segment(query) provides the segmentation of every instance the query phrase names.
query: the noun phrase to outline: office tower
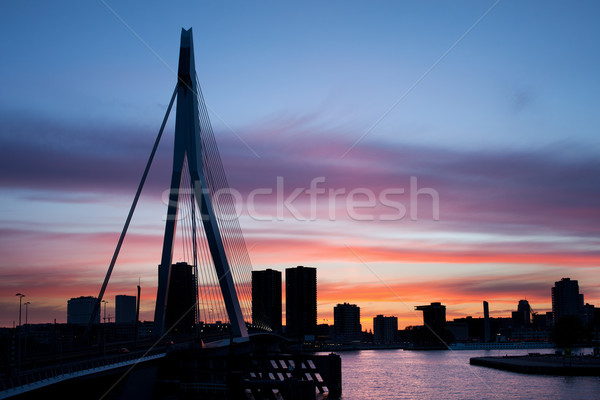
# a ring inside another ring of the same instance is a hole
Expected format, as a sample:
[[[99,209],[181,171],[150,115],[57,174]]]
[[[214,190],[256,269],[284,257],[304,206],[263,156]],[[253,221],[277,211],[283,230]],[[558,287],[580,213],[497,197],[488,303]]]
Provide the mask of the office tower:
[[[489,306],[487,301],[483,301],[484,315],[484,340],[486,343],[490,341],[490,325],[489,310]]]
[[[520,300],[518,304],[518,306],[517,311],[522,319],[524,325],[527,326],[531,324],[531,309],[530,305],[527,300]]]
[[[375,343],[394,343],[397,341],[398,327],[398,321],[397,317],[393,316],[386,317],[382,315],[378,315],[373,318],[373,327],[374,339]]]
[[[583,295],[579,294],[578,280],[572,280],[569,278],[563,278],[559,281],[555,282],[555,286],[551,289],[552,301],[553,322],[555,324],[562,318],[566,316],[575,316],[580,317],[582,312],[583,302]]]
[[[530,315],[531,309],[529,304],[527,300],[519,300],[517,311],[512,312],[512,322],[513,328],[526,327],[530,325],[531,321]]]
[[[117,295],[115,298],[115,322],[118,324],[134,324],[136,321],[136,296],[121,295]]]
[[[196,300],[196,289],[197,281],[194,275],[193,266],[183,262],[172,264],[169,285],[166,314],[166,331],[177,323],[176,327],[169,332],[175,334],[188,333],[192,332],[196,322],[196,311],[197,307]]]
[[[67,323],[72,324],[88,324],[89,322],[95,306],[98,300],[96,297],[88,296],[81,296],[81,297],[69,299],[67,303]],[[93,323],[100,323],[100,309],[95,317]]]
[[[446,319],[446,306],[441,304],[440,302],[433,302],[429,305],[416,306],[415,309],[423,311],[423,316],[424,324],[433,330],[436,334],[441,335],[445,329]]]
[[[316,334],[317,310],[317,287],[316,268],[299,266],[297,268],[286,268],[286,336],[299,340],[304,340],[306,335],[313,336]]]
[[[334,308],[334,331],[336,340],[341,343],[345,342],[360,341],[361,339],[362,331],[360,321],[360,307],[353,304],[343,303],[345,304],[337,304]]]
[[[282,275],[280,271],[268,269],[261,271],[252,271],[252,323],[260,328],[266,329],[270,329],[274,332],[281,333],[282,319],[282,284],[281,279]]]

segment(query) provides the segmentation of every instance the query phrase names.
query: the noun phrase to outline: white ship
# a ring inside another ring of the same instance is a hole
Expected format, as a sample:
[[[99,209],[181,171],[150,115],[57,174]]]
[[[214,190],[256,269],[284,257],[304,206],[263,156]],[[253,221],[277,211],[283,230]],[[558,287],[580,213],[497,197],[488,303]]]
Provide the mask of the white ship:
[[[480,342],[469,342],[467,343],[455,343],[448,346],[450,350],[489,350],[512,349],[543,349],[555,347],[554,343],[544,342],[490,342],[486,343]]]

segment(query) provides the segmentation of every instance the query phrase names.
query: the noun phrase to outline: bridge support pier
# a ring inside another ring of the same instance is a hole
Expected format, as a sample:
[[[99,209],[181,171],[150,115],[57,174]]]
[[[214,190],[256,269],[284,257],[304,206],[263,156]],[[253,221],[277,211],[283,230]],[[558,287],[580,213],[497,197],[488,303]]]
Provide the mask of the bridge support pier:
[[[285,400],[336,399],[341,398],[341,357],[336,354],[323,355],[274,353],[266,354],[253,352],[251,344],[247,342],[239,347],[235,345],[218,348],[190,348],[177,350],[168,355],[158,372],[155,390],[155,398],[164,399],[173,395],[181,397],[223,399],[272,399],[277,398],[276,393]]]

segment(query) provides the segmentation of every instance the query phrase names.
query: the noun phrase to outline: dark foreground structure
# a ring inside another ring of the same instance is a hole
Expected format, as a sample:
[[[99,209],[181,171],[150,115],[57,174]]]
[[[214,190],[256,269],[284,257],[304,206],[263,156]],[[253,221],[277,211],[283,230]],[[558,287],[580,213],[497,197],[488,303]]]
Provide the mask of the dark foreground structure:
[[[186,342],[156,347],[150,351],[141,349],[105,357],[92,357],[88,355],[83,359],[37,366],[23,370],[17,375],[0,379],[0,398],[28,399],[49,398],[72,399],[202,399],[283,399],[287,400],[336,399],[341,398],[341,358],[338,354],[318,355],[285,351],[286,342],[283,338],[268,334],[251,335],[251,341],[236,343],[229,339],[204,345],[200,342]]]
[[[335,399],[341,397],[341,357],[335,354],[321,355],[275,353],[269,354],[262,351],[257,354],[246,354],[242,346],[238,349],[235,344],[233,347],[212,349],[208,348],[184,349],[175,352],[162,363],[158,370],[154,398],[165,399],[177,394],[178,398],[229,399]]]
[[[532,354],[525,356],[484,357],[470,358],[470,364],[521,373],[550,375],[573,376],[600,376],[600,358],[591,356],[575,356],[567,357],[560,355],[549,355]]]

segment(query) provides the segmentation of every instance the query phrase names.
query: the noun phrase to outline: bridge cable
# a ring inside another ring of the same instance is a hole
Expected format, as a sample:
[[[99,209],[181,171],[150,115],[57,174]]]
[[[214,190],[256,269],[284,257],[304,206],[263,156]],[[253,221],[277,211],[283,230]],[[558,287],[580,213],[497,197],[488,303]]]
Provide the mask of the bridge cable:
[[[203,143],[203,169],[205,173],[208,186],[212,189],[211,197],[216,200],[215,195],[219,189],[228,189],[226,184],[224,184],[223,179],[222,168],[221,164],[214,161],[214,146],[211,146],[212,143],[207,143],[207,138],[211,136],[206,134],[211,132],[210,122],[206,123],[206,113],[201,96],[198,96],[199,102],[199,113],[201,129],[201,139]],[[219,222],[224,233],[223,240],[231,262],[231,271],[233,275],[237,275],[237,266],[239,263],[239,255],[234,243],[231,243],[230,234],[235,234],[230,223],[224,223],[231,219],[227,216],[233,213],[230,199],[226,198],[224,207],[222,202],[213,201],[222,218]]]
[[[216,272],[213,266],[214,262],[210,253],[205,232],[203,228],[200,230],[201,235],[199,240],[201,245],[203,265],[202,271],[206,286],[204,290],[209,301],[208,305],[209,309],[208,312],[209,314],[206,322],[213,322],[218,319],[223,320],[223,312],[224,302],[218,291],[218,277],[216,276]],[[199,212],[196,216],[197,220],[203,218]],[[202,221],[198,221],[197,224],[203,227]],[[212,310],[213,316],[210,315]]]
[[[193,189],[193,183],[190,175],[190,204],[191,214],[190,216],[192,228],[193,258],[194,284],[196,302],[195,319],[195,324],[198,324],[200,320],[200,299],[198,273],[198,261],[197,230],[195,214],[196,207],[195,206],[195,197]]]
[[[240,265],[245,263],[240,259],[240,246],[236,236],[237,232],[231,222],[231,216],[235,216],[230,197],[219,198],[222,202],[214,202],[216,205],[221,217],[220,225],[225,234],[223,237],[227,252],[228,252],[231,266],[231,272],[237,282],[238,290],[243,300],[247,299],[245,284],[242,287],[239,277]],[[209,171],[208,176],[209,183],[213,188],[213,199],[216,199],[216,194],[218,190],[228,190],[227,185],[223,182],[221,174],[213,174],[209,172],[215,170],[219,171],[219,168],[214,168],[216,164],[214,154],[214,147],[209,145],[205,142],[205,153],[208,157],[205,161],[206,170]],[[244,301],[243,305],[247,310],[247,305]],[[203,130],[206,134],[207,130],[205,126]]]
[[[177,93],[178,83],[175,88],[166,112],[153,147],[138,187],[128,215],[116,247],[104,280],[103,284],[99,293],[97,301],[95,305],[83,337],[87,338],[90,332],[93,323],[100,310],[100,305],[117,259],[123,242],[129,226],[148,174],[151,165],[155,155],[161,138],[173,104]]]
[[[250,289],[251,279],[251,264],[236,212],[222,164],[212,128],[208,118],[206,107],[202,98],[200,89],[198,95],[199,114],[201,128],[201,137],[203,144],[203,162],[207,177],[207,182],[213,189],[211,194],[213,198],[215,193],[221,189],[228,191],[228,195],[223,202],[214,202],[221,215],[230,216],[223,221],[218,221],[225,233],[224,237],[231,260],[231,271],[234,276],[243,301],[243,305],[248,315],[251,310],[251,293]]]

